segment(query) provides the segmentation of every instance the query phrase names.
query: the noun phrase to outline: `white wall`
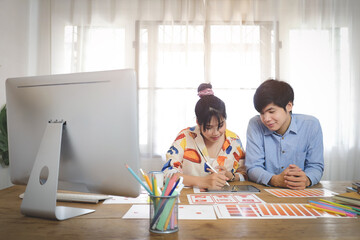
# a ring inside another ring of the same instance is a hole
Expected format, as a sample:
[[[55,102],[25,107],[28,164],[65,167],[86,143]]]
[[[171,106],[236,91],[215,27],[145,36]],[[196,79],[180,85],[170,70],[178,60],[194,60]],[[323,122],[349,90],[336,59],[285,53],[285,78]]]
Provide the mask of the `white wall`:
[[[29,13],[29,7],[30,1],[18,0],[0,0],[0,31],[1,35],[0,40],[0,106],[6,103],[5,88],[5,80],[10,77],[26,76],[28,72],[28,51],[29,53],[28,44],[28,35],[29,23],[28,19]],[[9,174],[9,168],[0,166],[0,190],[11,185]]]

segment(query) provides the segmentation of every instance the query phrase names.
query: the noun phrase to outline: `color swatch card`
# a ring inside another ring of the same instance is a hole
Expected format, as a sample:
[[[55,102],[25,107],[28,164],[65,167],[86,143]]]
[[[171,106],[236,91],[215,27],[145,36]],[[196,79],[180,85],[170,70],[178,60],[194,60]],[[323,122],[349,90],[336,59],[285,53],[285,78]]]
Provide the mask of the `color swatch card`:
[[[263,218],[315,218],[320,216],[322,215],[313,209],[309,209],[304,206],[306,205],[300,204],[258,204],[257,206],[256,204],[257,210]]]
[[[237,200],[237,202],[240,204],[249,204],[266,203],[256,195],[254,194],[237,194],[232,196]]]
[[[190,205],[191,204],[212,204],[210,205],[217,204],[249,204],[264,203],[264,201],[262,200],[254,194],[188,194],[187,197]]]
[[[314,209],[305,207],[305,204],[246,204],[226,204],[222,205],[213,205],[218,218],[221,219],[252,219],[256,218],[263,219],[299,219],[308,218],[329,217],[334,218],[345,217],[335,214],[333,214],[322,211],[318,211]]]
[[[244,219],[250,219],[261,218],[261,217],[254,207],[253,205],[248,205],[228,204],[224,204],[220,205],[215,205],[213,206],[215,210],[216,214],[219,219],[235,219],[239,218]]]
[[[268,192],[278,197],[331,197],[337,194],[338,193],[325,189],[306,189],[302,190],[282,189],[264,189]]]
[[[336,214],[314,209],[313,208],[309,208],[305,206],[307,204],[257,204],[257,207],[259,212],[262,217],[279,218],[312,218],[316,217],[316,218],[320,217],[331,218],[341,218],[345,217],[347,218],[350,216],[343,216]]]

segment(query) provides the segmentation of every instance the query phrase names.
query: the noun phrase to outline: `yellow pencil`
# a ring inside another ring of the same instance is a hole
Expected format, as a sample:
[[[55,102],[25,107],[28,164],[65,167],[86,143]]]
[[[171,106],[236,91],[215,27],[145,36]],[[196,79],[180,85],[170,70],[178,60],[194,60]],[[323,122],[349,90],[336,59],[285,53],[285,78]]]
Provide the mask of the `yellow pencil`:
[[[153,185],[154,189],[155,196],[159,196],[160,195],[157,188],[157,181],[155,177],[154,180],[154,187]]]
[[[314,205],[307,205],[309,204],[305,205],[307,207],[322,211],[323,211],[336,214],[344,216],[346,216],[346,214],[341,212],[333,211],[334,210],[325,209],[318,207],[312,206]]]
[[[140,167],[140,171],[142,174],[150,189],[152,192],[152,185],[149,178]]]
[[[321,199],[320,200],[320,201],[330,204],[336,206],[351,210],[353,208],[344,205],[332,202],[327,200]]]

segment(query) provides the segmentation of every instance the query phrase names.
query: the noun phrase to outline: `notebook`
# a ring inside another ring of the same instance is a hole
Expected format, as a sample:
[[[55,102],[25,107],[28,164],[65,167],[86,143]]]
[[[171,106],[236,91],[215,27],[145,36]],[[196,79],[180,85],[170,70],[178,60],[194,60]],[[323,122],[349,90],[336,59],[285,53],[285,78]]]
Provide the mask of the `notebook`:
[[[356,192],[346,192],[348,193],[339,194],[332,197],[337,201],[348,204],[353,205],[355,205],[360,206],[360,194],[359,194]]]

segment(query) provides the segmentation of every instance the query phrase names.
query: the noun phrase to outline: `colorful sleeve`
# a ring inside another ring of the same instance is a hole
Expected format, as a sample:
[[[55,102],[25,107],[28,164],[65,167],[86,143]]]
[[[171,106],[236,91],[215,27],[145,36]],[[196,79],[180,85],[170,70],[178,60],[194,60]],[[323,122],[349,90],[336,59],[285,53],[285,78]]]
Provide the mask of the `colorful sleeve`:
[[[234,172],[242,174],[245,179],[247,179],[246,169],[245,166],[244,161],[245,163],[245,152],[243,148],[242,143],[239,137],[236,134],[236,137],[232,138],[232,144],[233,149],[232,153],[234,158],[234,163],[233,170]]]
[[[166,154],[166,162],[163,167],[162,170],[165,174],[165,175],[173,173],[182,172],[182,164],[183,160],[184,150],[186,146],[186,138],[184,130],[178,134],[178,135]]]

